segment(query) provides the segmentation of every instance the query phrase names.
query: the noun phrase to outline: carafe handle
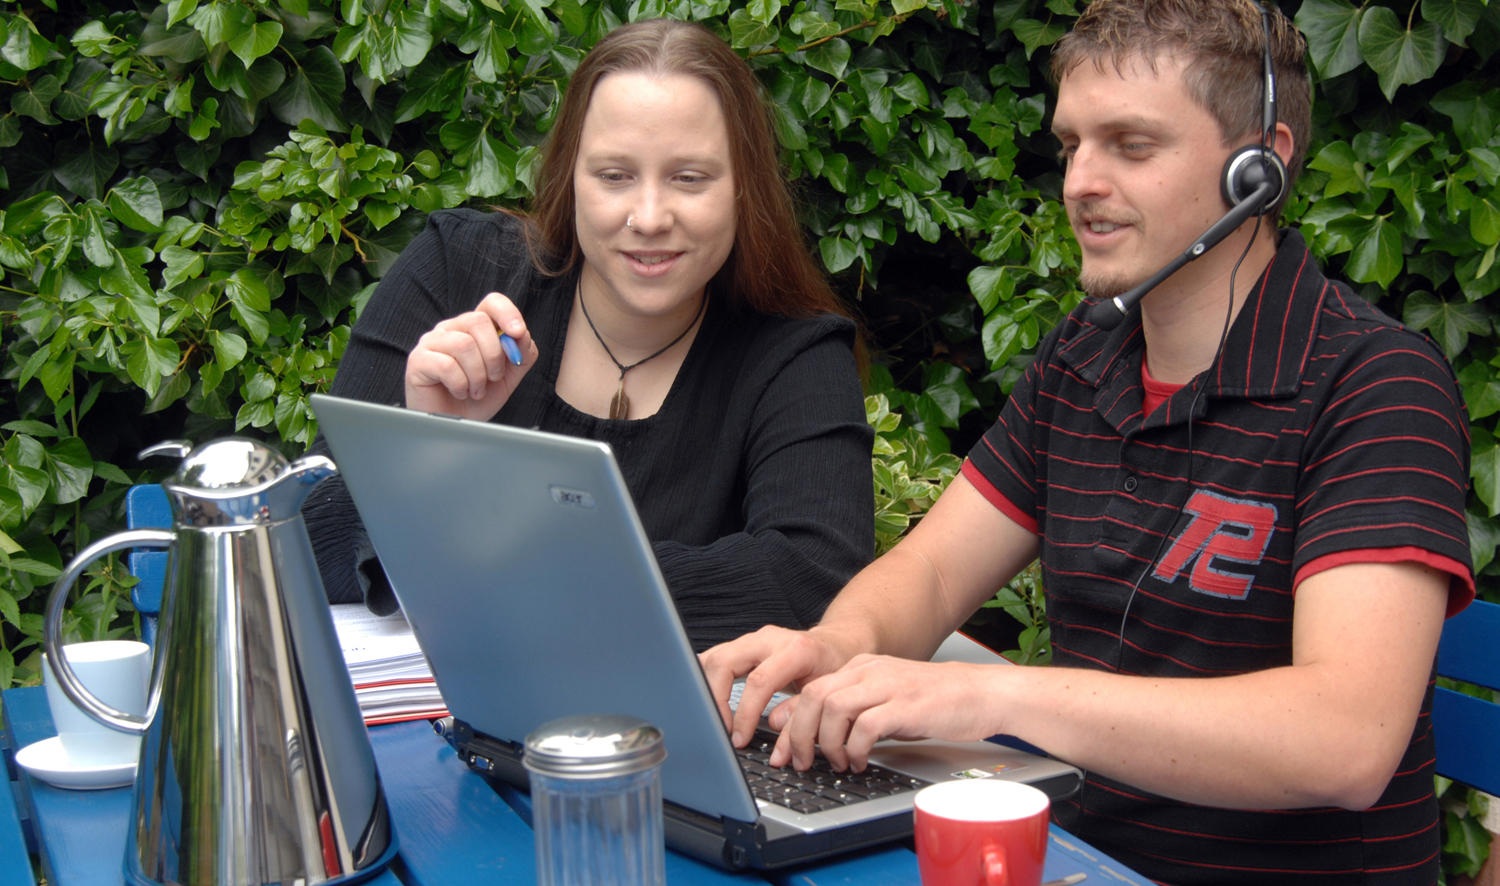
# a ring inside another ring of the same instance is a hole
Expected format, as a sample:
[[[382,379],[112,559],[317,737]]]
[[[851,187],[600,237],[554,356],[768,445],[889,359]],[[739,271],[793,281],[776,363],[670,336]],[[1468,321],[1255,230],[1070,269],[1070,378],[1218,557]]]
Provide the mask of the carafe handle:
[[[59,578],[51,593],[46,611],[43,640],[48,662],[64,694],[86,713],[100,723],[118,731],[135,734],[144,734],[154,717],[160,698],[163,655],[160,647],[165,641],[165,635],[159,636],[152,671],[152,679],[145,717],[138,717],[105,704],[87,690],[78,679],[62,651],[61,616],[70,590],[87,565],[106,554],[132,547],[164,548],[171,546],[177,535],[172,531],[156,529],[140,529],[118,533],[94,543],[78,554]]]

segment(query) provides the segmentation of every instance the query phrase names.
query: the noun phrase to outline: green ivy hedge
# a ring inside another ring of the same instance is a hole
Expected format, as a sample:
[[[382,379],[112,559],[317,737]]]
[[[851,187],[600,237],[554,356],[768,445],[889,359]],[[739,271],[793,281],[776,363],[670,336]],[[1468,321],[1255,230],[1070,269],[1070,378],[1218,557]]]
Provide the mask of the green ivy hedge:
[[[586,49],[620,22],[663,15],[704,21],[749,58],[775,102],[788,167],[798,183],[810,243],[873,331],[880,360],[871,379],[871,419],[890,443],[876,457],[886,544],[922,513],[961,452],[992,418],[1042,335],[1076,302],[1077,250],[1059,200],[1061,180],[1045,124],[1051,98],[1044,74],[1048,50],[1079,12],[1079,0],[713,0],[134,0],[0,0],[0,481],[0,686],[35,681],[42,592],[74,550],[119,525],[124,488],[159,475],[134,462],[133,451],[165,437],[255,433],[297,453],[317,432],[305,397],[329,385],[352,324],[379,278],[433,210],[462,204],[522,204],[532,189],[532,160],[554,117],[561,87]],[[1283,0],[1311,41],[1317,135],[1289,214],[1327,265],[1391,314],[1432,335],[1454,362],[1469,401],[1474,449],[1470,528],[1483,594],[1493,597],[1500,529],[1500,337],[1495,324],[1500,283],[1499,3],[1474,0]],[[69,631],[87,638],[130,632],[129,577],[116,561],[100,562],[69,612]],[[1487,845],[1457,814],[1449,826],[1450,869],[1476,867]],[[1034,582],[1002,601],[1036,628]]]

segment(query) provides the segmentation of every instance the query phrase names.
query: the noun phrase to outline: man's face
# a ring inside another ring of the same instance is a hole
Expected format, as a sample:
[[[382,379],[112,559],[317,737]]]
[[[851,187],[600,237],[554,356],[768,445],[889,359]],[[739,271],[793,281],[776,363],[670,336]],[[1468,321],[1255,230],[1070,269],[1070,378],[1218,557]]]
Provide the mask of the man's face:
[[[1060,82],[1053,130],[1061,142],[1065,166],[1064,203],[1082,252],[1081,287],[1092,296],[1114,296],[1134,287],[1183,251],[1227,210],[1220,195],[1218,177],[1231,149],[1224,145],[1216,120],[1190,98],[1181,77],[1185,61],[1165,55],[1158,59],[1155,73],[1144,61],[1134,60],[1118,72],[1107,61],[1102,72],[1086,61]],[[1174,275],[1173,282],[1190,285],[1194,264]]]

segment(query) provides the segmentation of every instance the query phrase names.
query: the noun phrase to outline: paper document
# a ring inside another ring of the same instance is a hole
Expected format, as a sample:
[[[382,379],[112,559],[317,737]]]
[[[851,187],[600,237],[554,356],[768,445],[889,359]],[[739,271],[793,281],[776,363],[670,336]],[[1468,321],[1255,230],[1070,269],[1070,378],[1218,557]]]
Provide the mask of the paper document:
[[[448,711],[433,678],[430,667],[403,615],[375,616],[363,603],[331,605],[335,627],[365,723],[370,725],[414,719],[428,719],[447,716]]]

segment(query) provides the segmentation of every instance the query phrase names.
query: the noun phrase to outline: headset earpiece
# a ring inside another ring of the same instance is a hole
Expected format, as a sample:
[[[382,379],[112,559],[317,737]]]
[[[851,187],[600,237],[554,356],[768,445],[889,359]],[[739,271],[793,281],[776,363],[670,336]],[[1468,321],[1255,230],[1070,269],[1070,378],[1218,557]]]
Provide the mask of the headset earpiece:
[[[1284,163],[1274,151],[1262,148],[1261,144],[1251,144],[1237,149],[1226,161],[1221,178],[1221,194],[1227,205],[1233,208],[1253,194],[1261,185],[1269,180],[1275,189],[1272,195],[1256,213],[1263,214],[1282,200],[1286,193],[1288,177]]]

